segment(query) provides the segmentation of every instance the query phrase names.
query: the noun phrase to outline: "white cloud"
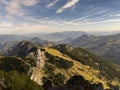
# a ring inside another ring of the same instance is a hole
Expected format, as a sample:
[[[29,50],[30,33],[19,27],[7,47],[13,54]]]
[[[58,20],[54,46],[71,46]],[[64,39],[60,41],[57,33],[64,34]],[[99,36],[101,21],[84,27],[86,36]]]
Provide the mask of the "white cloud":
[[[23,13],[21,9],[21,7],[19,3],[19,1],[15,0],[11,0],[13,1],[10,1],[8,5],[7,4],[5,8],[6,12],[10,15],[13,15],[18,14],[18,16],[24,15],[23,14]]]
[[[104,25],[111,24],[112,27],[113,22],[115,24],[116,23],[120,23],[120,19],[106,19],[108,20],[95,21],[86,21],[85,24],[88,25],[96,25],[94,24]],[[78,25],[78,22],[77,23]],[[117,28],[117,27],[116,26],[116,28]]]
[[[44,18],[38,19],[31,17],[29,17],[30,21],[26,21],[26,22],[24,21],[18,24],[14,24],[13,22],[13,24],[10,22],[5,22],[0,24],[0,33],[8,34],[12,33],[10,34],[27,34],[34,33],[49,32],[67,31],[76,31],[74,30],[78,31],[82,30],[83,31],[89,31],[104,30],[112,31],[115,30],[120,30],[119,23],[120,23],[120,19],[110,19],[102,21],[95,22],[91,22],[86,20],[85,22],[85,20],[80,22],[69,21],[65,20],[57,19],[54,20],[49,18]],[[19,32],[21,33],[18,33]]]
[[[26,6],[32,6],[37,4],[38,2],[38,0],[21,0],[21,3]]]
[[[120,14],[116,14],[115,16],[120,16]]]
[[[0,27],[12,27],[14,25],[12,23],[4,22],[2,23],[0,23]]]
[[[113,22],[120,22],[120,19],[108,19],[110,20],[106,20],[102,22],[108,22],[106,23]]]
[[[5,0],[2,0],[1,3],[5,4],[5,11],[6,11],[8,15],[12,15],[23,16],[25,15],[25,13],[23,9],[23,6],[27,7],[32,6],[38,3],[38,0],[7,0],[9,1]]]
[[[54,0],[54,1],[48,4],[47,7],[48,8],[49,8],[55,5],[59,0]]]
[[[73,6],[78,2],[80,1],[78,0],[71,0],[68,2],[63,6],[56,11],[56,13],[61,13],[68,8],[72,7]]]
[[[75,19],[74,19],[70,22],[79,22],[84,21],[88,20],[86,21],[91,20],[90,17],[92,17],[96,15],[102,14],[102,15],[98,17],[93,17],[95,18],[99,19],[97,18],[102,19],[99,17],[103,17],[101,16],[106,14],[104,13],[108,13],[106,12],[109,10],[105,9],[106,10],[102,9],[104,10],[95,9],[95,12],[94,10],[92,11],[88,11],[86,15],[82,17]],[[98,11],[100,12],[97,12]]]

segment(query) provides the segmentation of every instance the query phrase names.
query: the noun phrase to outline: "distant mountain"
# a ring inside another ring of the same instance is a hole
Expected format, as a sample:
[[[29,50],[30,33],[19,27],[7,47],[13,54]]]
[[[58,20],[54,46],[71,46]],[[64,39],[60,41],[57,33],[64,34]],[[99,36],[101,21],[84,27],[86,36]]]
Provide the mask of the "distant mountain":
[[[79,47],[83,47],[93,52],[106,58],[113,61],[114,62],[120,65],[120,59],[119,61],[120,55],[120,34],[118,34],[116,35],[102,36],[86,35],[81,36],[75,39],[70,42],[69,43],[69,44]]]
[[[58,44],[69,43],[74,40],[73,38],[69,37],[68,38],[61,40],[57,42]]]
[[[67,45],[62,44],[60,45],[49,47],[39,47],[36,45],[28,41],[23,41],[19,42],[11,48],[8,51],[6,55],[9,57],[13,56],[21,60],[20,66],[21,66],[23,70],[27,70],[26,72],[30,79],[41,85],[45,88],[49,87],[49,89],[45,89],[48,90],[52,90],[51,88],[53,88],[54,90],[61,90],[58,88],[71,88],[71,90],[74,90],[74,88],[98,88],[102,88],[98,90],[103,90],[102,87],[107,88],[114,86],[120,86],[120,67],[117,65],[94,54],[82,48],[77,48]],[[74,75],[78,75],[83,77],[85,79],[82,79],[83,78],[77,76],[77,79],[81,79],[81,81],[82,82],[76,81],[76,77],[73,77],[73,79],[69,79],[73,76],[76,76]],[[21,69],[17,67],[17,64],[19,64],[14,61],[13,63],[15,62],[15,67],[13,67],[14,70]],[[74,78],[76,82],[74,86],[72,83],[73,86],[69,86],[73,81],[74,83]],[[30,67],[22,67],[21,64],[24,64]],[[100,83],[100,86],[96,84]],[[81,85],[85,85],[86,86],[81,86]],[[8,64],[8,66],[10,65],[12,64]],[[68,83],[64,83],[67,82],[68,80]],[[19,62],[19,60],[16,61]],[[14,64],[11,65],[14,66]],[[12,60],[14,59],[9,59]],[[55,89],[54,88],[58,87]]]
[[[87,33],[97,36],[101,36],[112,35],[119,34],[120,32],[120,31],[110,31],[103,30],[99,31],[91,31]]]
[[[58,41],[69,38],[76,38],[82,35],[87,34],[86,32],[78,31],[63,31],[65,32],[60,32],[50,33],[46,34],[48,33],[38,34],[32,34],[28,36],[30,36],[42,38],[43,40],[54,41]]]
[[[9,35],[5,34],[0,34],[0,43],[4,43],[14,41],[16,41],[27,40],[31,38],[23,35],[17,35],[7,34]]]
[[[12,42],[7,42],[0,44],[0,55],[3,55],[10,47],[14,46],[17,42],[18,41],[10,41]]]
[[[65,39],[69,41],[71,37],[72,39],[73,37],[73,39],[84,34],[86,34],[85,32],[77,31],[68,31],[66,32],[59,32],[47,34],[47,33],[34,34],[26,35],[16,35],[12,34],[14,35],[10,34],[0,34],[0,55],[4,53],[7,49],[14,45],[14,44],[23,40],[27,40],[31,42],[40,46],[50,46],[58,43],[52,41],[59,41],[64,42],[63,40]]]
[[[3,54],[6,50],[14,45],[19,42],[23,40],[27,40],[31,42],[40,46],[50,46],[54,43],[52,42],[50,42],[46,40],[43,40],[37,37],[33,37],[33,39],[31,35],[31,37],[29,36],[17,35],[13,35],[9,34],[11,35],[0,35],[0,54]]]
[[[52,42],[38,38],[39,37],[35,37],[29,40],[29,41],[40,46],[50,46],[54,43]]]
[[[28,37],[23,35],[19,35],[5,34],[0,34],[0,52],[3,53],[9,48],[15,44],[15,43],[20,41],[23,40],[27,40],[31,37]]]

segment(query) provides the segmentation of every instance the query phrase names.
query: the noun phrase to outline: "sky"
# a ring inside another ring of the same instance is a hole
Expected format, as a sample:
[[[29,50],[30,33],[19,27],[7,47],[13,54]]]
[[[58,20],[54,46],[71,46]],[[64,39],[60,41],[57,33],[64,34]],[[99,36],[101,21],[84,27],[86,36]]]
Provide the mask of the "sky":
[[[29,34],[33,33],[50,32],[72,31],[83,31],[88,32],[97,31],[95,32],[106,31],[110,32],[113,31],[120,31],[120,0],[0,0],[0,34]]]

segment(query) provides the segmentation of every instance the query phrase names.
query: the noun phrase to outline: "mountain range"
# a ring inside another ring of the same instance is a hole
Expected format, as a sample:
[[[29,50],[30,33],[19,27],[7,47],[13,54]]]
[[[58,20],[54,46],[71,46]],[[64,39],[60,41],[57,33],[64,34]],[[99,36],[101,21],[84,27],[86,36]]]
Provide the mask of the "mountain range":
[[[69,44],[73,46],[87,48],[85,49],[92,51],[90,52],[96,53],[96,54],[108,59],[114,62],[115,63],[120,65],[120,59],[119,61],[120,55],[119,57],[120,51],[120,34],[99,36],[91,35],[84,32],[78,31],[80,32],[74,31],[76,32],[69,31],[71,32],[63,32],[47,34],[46,33],[42,34],[38,34],[24,35],[25,36],[21,35],[0,35],[0,54],[3,54],[7,49],[11,47],[18,42],[22,40],[27,40],[31,42],[40,46],[50,46],[58,44],[65,44],[63,43]]]
[[[88,35],[84,35],[77,38],[73,40],[72,39],[68,42],[69,41],[64,41],[65,44],[66,42],[71,45],[79,47],[83,47],[91,51],[92,52],[97,54],[110,60],[114,62],[115,62],[115,63],[120,65],[120,59],[119,61],[120,55],[120,34],[116,34],[116,35],[100,36]]]
[[[88,34],[84,34],[82,33],[79,37],[75,34],[71,35],[72,34],[69,34],[74,32],[69,32],[67,36],[62,38],[63,37],[58,37],[60,39],[54,40],[54,39],[50,41],[42,39],[38,37],[32,36],[34,37],[30,36],[19,37],[19,35],[1,35],[5,37],[6,38],[1,38],[0,47],[0,78],[0,88],[3,90],[17,90],[15,89],[24,90],[29,89],[35,87],[35,90],[62,90],[60,89],[67,90],[112,90],[119,90],[120,84],[120,65],[119,61],[120,38],[120,34],[103,36],[97,36]],[[18,83],[17,80],[22,82]],[[52,37],[57,37],[56,35]],[[15,39],[12,37],[16,37]]]
[[[67,31],[65,32],[48,33],[35,34],[23,35],[16,35],[12,34],[14,35],[10,34],[0,34],[0,54],[3,54],[7,49],[11,47],[18,42],[22,41],[23,40],[27,40],[40,46],[50,46],[57,43],[56,41],[57,41],[69,38],[72,37],[70,38],[75,38],[84,34],[86,34],[85,32],[79,31],[74,31],[76,32],[72,31]]]
[[[80,88],[84,90],[102,90],[112,88],[114,88],[114,86],[119,86],[120,84],[120,66],[117,65],[111,62],[88,51],[86,49],[73,47],[68,45],[63,44],[50,46],[51,47],[42,47],[28,41],[24,40],[24,41],[19,42],[8,49],[4,56],[3,55],[0,59],[0,69],[2,74],[11,73],[16,75],[20,77],[19,79],[21,80],[23,79],[24,80],[20,74],[25,75],[25,77],[30,79],[36,83],[36,90],[43,90],[37,88],[43,88],[39,85],[42,85],[45,90],[59,90],[62,88],[63,90],[67,90],[71,88],[71,90],[77,90],[77,88]],[[8,82],[10,78],[8,80],[6,77],[2,77],[5,79],[1,81],[3,83],[1,87],[6,88],[13,88],[11,89],[18,87],[15,85],[21,85],[23,88],[26,84],[27,82],[26,80],[24,84],[19,83],[15,81],[10,83],[9,87],[6,83],[5,84],[6,78]],[[14,82],[17,83],[13,85]],[[34,88],[34,84],[30,84],[33,85]],[[21,90],[21,87],[19,87],[20,89]],[[9,76],[9,75],[10,74],[6,75]],[[74,84],[71,83],[75,82],[74,83]]]
[[[60,32],[50,33],[36,34],[31,34],[27,36],[32,37],[30,36],[34,37],[32,36],[40,38],[44,40],[53,41],[58,41],[69,38],[73,38],[74,39],[85,34],[88,34],[86,32],[80,31],[63,31],[65,32]]]

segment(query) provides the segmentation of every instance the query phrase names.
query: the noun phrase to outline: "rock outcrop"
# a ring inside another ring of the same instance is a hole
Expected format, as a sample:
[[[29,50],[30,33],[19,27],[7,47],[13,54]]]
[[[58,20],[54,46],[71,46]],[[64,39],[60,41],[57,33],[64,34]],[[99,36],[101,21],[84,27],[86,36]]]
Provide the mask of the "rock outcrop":
[[[35,67],[33,67],[32,75],[31,76],[31,80],[35,81],[36,82],[41,85],[43,84],[42,81],[42,76],[41,72],[45,64],[45,60],[46,60],[44,52],[39,49],[35,52],[31,52],[28,56],[29,56],[35,59],[36,61],[37,66]]]
[[[16,56],[20,57],[31,58],[35,60],[36,66],[32,67],[31,66],[29,73],[30,71],[30,76],[31,80],[35,81],[36,82],[41,85],[42,83],[42,76],[41,71],[45,64],[45,60],[46,60],[45,56],[44,51],[43,51],[39,48],[30,42],[26,41],[22,41],[20,42],[11,48],[10,48],[6,54],[8,56]]]

